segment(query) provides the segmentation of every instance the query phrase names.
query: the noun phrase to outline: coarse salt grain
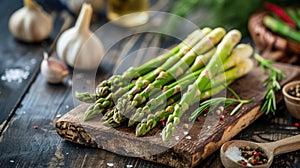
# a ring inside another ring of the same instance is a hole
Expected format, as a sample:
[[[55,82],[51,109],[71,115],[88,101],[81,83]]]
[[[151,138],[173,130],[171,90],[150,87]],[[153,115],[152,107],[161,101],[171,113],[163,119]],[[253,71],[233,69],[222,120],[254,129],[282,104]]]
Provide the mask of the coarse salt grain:
[[[126,168],[133,168],[133,165],[126,165]]]
[[[237,162],[238,161],[244,158],[242,157],[241,156],[241,152],[238,147],[234,146],[229,148],[228,148],[225,153],[225,155],[233,161]]]
[[[188,135],[188,131],[184,131],[183,133],[184,135]]]
[[[191,138],[191,136],[186,136],[186,139],[190,140]]]
[[[179,136],[175,136],[175,140],[178,141],[179,140]]]
[[[8,161],[11,163],[12,163],[16,162],[13,160]]]
[[[111,167],[115,165],[112,163],[107,163],[107,166]]]
[[[14,68],[16,69],[6,69],[4,73],[3,75],[2,73],[1,80],[9,82],[15,82],[15,81],[19,83],[23,82],[22,81],[27,79],[30,73],[28,73],[30,72],[19,68]]]

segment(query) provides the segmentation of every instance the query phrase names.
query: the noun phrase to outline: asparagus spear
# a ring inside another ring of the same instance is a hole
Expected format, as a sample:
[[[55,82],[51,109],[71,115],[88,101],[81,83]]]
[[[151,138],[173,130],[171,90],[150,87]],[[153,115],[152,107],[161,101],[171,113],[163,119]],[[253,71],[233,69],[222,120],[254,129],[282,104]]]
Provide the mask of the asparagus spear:
[[[165,108],[165,109],[157,111],[153,114],[148,114],[147,118],[143,118],[140,123],[136,126],[136,136],[143,136],[149,132],[151,130],[156,127],[157,123],[166,119],[170,115],[174,112],[174,105],[170,105]],[[215,87],[212,89],[210,89],[202,93],[200,97],[204,99],[207,98],[209,98],[212,94],[213,93],[217,93],[225,88],[223,87],[225,86],[221,85],[217,87]]]
[[[213,46],[218,43],[225,33],[225,30],[222,28],[217,28],[212,31],[208,33],[206,37],[201,40],[191,51],[187,52],[184,56],[184,60],[187,61],[192,62],[191,60],[195,57],[197,53],[203,53],[210,49]],[[130,90],[127,95],[123,96],[118,100],[118,105],[110,112],[113,113],[119,113],[117,114],[108,114],[113,117],[116,123],[122,123],[119,121],[124,121],[124,115],[129,113],[135,111],[135,101],[137,101],[138,94],[134,99],[133,104],[131,101],[132,97],[141,90],[140,88],[136,89],[135,87]],[[167,68],[159,68],[157,69],[159,73],[158,79],[162,79],[159,82],[155,84],[161,86],[163,85],[158,84],[167,81],[163,80],[162,75]],[[177,60],[175,61],[179,61],[175,66],[180,68],[180,64],[182,66],[184,62],[182,61]],[[172,68],[171,69],[172,72],[178,73],[178,69]],[[145,90],[149,91],[151,89],[152,90],[150,83]],[[147,95],[149,95],[149,93],[147,92],[143,92]],[[140,104],[146,100],[144,100],[139,102],[139,104]],[[168,61],[165,65],[169,65]],[[157,75],[153,76],[155,78],[156,76]],[[167,80],[171,80],[170,78]]]
[[[225,33],[225,30],[222,28],[217,28],[212,31],[213,32],[205,33],[208,35],[200,41],[191,51],[186,53],[184,57],[185,57],[185,60],[191,62],[191,58],[195,58],[196,54],[201,53],[203,53],[210,49],[211,47],[218,43]],[[126,95],[121,97],[118,101],[118,106],[115,106],[117,109],[112,110],[111,113],[115,113],[116,112],[120,114],[114,114],[116,115],[109,114],[109,116],[113,116],[117,120],[119,116],[121,121],[122,120],[123,120],[121,116],[129,112],[133,111],[135,107],[133,106],[132,105],[131,100],[134,95],[139,92],[142,88],[135,86]],[[159,72],[160,75],[157,77],[160,78],[163,71],[169,68],[166,67],[171,67],[168,61],[158,69],[152,79],[148,81],[150,82],[148,83],[152,82]],[[181,59],[179,59],[175,61],[177,62],[181,62],[177,64],[182,66],[182,61],[179,61]],[[172,68],[172,71],[175,72],[174,68]],[[115,122],[120,123],[120,120]],[[171,57],[174,58],[176,57]]]
[[[274,32],[279,34],[296,41],[296,42],[300,42],[300,32],[297,31],[288,26],[286,23],[282,22],[279,21],[275,19],[270,16],[265,16],[263,19],[263,23],[270,29]]]
[[[215,54],[211,59],[205,68],[197,79],[193,84],[190,90],[184,94],[179,103],[177,103],[174,107],[174,112],[168,118],[166,128],[165,126],[162,133],[162,137],[163,141],[168,141],[170,137],[173,133],[175,130],[176,125],[178,125],[180,121],[181,116],[183,115],[185,111],[187,111],[189,107],[191,102],[201,95],[201,93],[204,89],[206,85],[211,84],[210,79],[212,79],[224,62],[229,55],[232,50],[239,41],[240,41],[241,37],[241,33],[237,30],[232,30],[228,33],[227,33],[221,42],[217,47],[217,50]]]
[[[205,38],[198,43],[195,47],[173,66],[167,71],[162,71],[153,83],[149,84],[145,90],[139,94],[136,94],[134,98],[133,97],[132,105],[136,107],[137,106],[145,102],[147,98],[148,98],[151,91],[155,88],[161,89],[164,85],[182,75],[191,65],[194,61],[198,54],[199,55],[200,55],[204,53],[211,48],[218,44],[226,33],[226,31],[222,28],[217,28],[210,32],[207,36],[207,38]],[[211,57],[213,52],[209,52],[203,57],[207,56],[208,58]],[[205,65],[203,63],[200,67]]]
[[[132,80],[144,75],[153,70],[158,66],[162,65],[166,60],[175,55],[179,52],[179,53],[183,53],[186,52],[196,44],[203,36],[202,34],[207,32],[210,31],[210,28],[203,28],[203,30],[198,29],[194,31],[189,35],[188,35],[186,39],[171,50],[168,52],[159,56],[140,66],[135,68],[132,67],[125,71],[123,75],[114,75],[112,76],[108,79],[101,82],[96,88],[96,92],[95,94],[91,93],[90,94],[86,92],[84,93],[77,93],[76,96],[79,100],[89,103],[91,102],[95,102],[97,98],[106,97],[111,91],[126,85],[129,83],[128,81]]]
[[[206,87],[202,93],[201,92],[200,99],[202,99],[200,100],[209,98],[209,97],[218,93],[226,87],[226,86],[222,84],[225,83],[228,85],[236,79],[248,73],[252,68],[253,67],[253,62],[248,58],[243,59],[238,62],[237,62],[236,66],[230,69],[226,70],[224,74],[220,74],[215,77],[215,78],[218,82],[213,83],[213,86],[209,87]],[[141,136],[145,135],[145,134],[156,126],[157,122],[164,120],[167,117],[172,113],[170,109],[174,109],[174,106],[170,106],[165,109],[166,110],[158,111],[154,114],[154,115],[148,112],[148,116],[145,118],[143,118],[136,128],[136,136]],[[192,104],[196,102],[196,98],[192,103]]]
[[[186,53],[201,40],[204,36],[208,34],[211,30],[210,28],[204,28],[201,30],[195,30],[192,34],[188,36],[186,40],[178,45],[180,49],[175,55],[167,59],[165,63],[155,70],[147,73],[144,77],[140,77],[135,83],[131,83],[124,87],[119,88],[115,93],[110,93],[111,83],[115,79],[120,77],[118,76],[114,76],[109,79],[111,80],[104,81],[99,85],[102,87],[97,87],[96,92],[98,92],[98,96],[100,100],[95,103],[88,108],[84,115],[83,120],[87,120],[100,113],[104,112],[109,108],[113,106],[114,104],[113,100],[117,100],[121,96],[127,91],[130,90],[127,94],[134,94],[142,89],[150,82],[154,80],[156,76],[159,71],[167,69],[175,63]],[[142,66],[143,68],[137,67],[139,68],[129,70],[123,75],[124,79],[129,78],[130,74],[137,76],[137,69],[145,69],[145,65],[149,66],[153,66],[160,59],[155,59],[156,61],[150,61],[150,63],[147,63]],[[111,111],[103,117],[106,119],[113,115],[114,111]],[[99,94],[101,89],[101,92],[108,92],[108,95]],[[81,100],[84,96],[87,97],[86,95],[82,94]],[[101,106],[99,103],[105,104]],[[166,57],[165,55],[160,57]],[[166,59],[161,59],[164,60]],[[143,71],[145,70],[140,70]],[[117,83],[119,82],[114,82]],[[88,96],[91,97],[93,96]]]
[[[128,123],[128,126],[132,126],[134,124],[138,121],[141,121],[144,115],[148,114],[158,106],[162,105],[166,99],[167,99],[181,91],[194,81],[199,75],[202,71],[204,69],[201,69],[197,71],[180,79],[180,80],[175,82],[171,84],[167,87],[164,87],[165,92],[159,95],[159,96],[148,101],[146,105],[138,108],[136,113],[132,116],[131,115],[130,119]],[[215,86],[225,81],[226,80],[221,78],[223,77],[227,77],[229,81],[231,76],[235,76],[233,75],[229,76],[229,75],[226,76],[226,72],[227,73],[234,73],[232,69],[230,72],[227,72],[227,70],[237,65],[242,62],[245,58],[249,58],[252,54],[253,52],[253,48],[248,44],[238,44],[233,50],[230,56],[226,60],[224,64],[225,76],[220,75],[216,78],[215,82],[216,80]],[[204,88],[207,89],[211,89],[209,88]],[[200,57],[203,58],[205,57]]]

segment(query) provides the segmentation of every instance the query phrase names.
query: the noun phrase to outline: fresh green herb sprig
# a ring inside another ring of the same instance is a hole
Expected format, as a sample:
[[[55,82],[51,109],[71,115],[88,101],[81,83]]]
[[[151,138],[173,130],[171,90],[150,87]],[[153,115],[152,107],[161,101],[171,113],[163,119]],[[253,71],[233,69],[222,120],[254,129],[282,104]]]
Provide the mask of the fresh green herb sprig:
[[[224,103],[224,108],[228,108],[231,105],[235,103],[237,103],[237,104],[231,112],[230,115],[234,115],[243,105],[249,103],[253,101],[253,99],[244,100],[240,99],[240,98],[238,95],[232,88],[228,87],[227,86],[227,90],[231,92],[234,96],[236,98],[218,97],[209,99],[201,103],[200,104],[198,108],[193,112],[189,118],[190,123],[192,121],[193,121],[200,115],[209,108],[213,110],[217,108],[220,104]]]
[[[286,76],[281,70],[280,70],[276,68],[271,65],[274,62],[271,60],[267,60],[262,57],[258,54],[256,54],[258,53],[254,54],[254,58],[257,60],[261,67],[264,73],[269,73],[269,75],[265,80],[263,84],[263,86],[267,88],[267,92],[265,93],[263,105],[261,107],[261,111],[265,112],[267,114],[271,113],[275,114],[277,108],[276,103],[276,97],[275,92],[280,90],[281,88],[279,81],[287,77]]]

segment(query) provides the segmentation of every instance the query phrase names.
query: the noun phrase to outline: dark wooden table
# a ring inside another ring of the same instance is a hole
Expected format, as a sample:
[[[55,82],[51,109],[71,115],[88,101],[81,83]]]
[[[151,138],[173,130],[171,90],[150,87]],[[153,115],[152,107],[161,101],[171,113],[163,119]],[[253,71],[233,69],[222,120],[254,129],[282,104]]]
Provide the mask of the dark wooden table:
[[[126,167],[131,165],[134,167],[166,167],[166,166],[153,163],[136,158],[127,157],[114,154],[104,150],[86,147],[63,140],[55,131],[55,123],[60,116],[71,110],[74,106],[72,90],[72,86],[67,82],[56,85],[49,84],[41,75],[39,71],[39,67],[42,60],[42,52],[48,48],[58,29],[61,22],[59,20],[55,22],[55,29],[51,38],[41,43],[35,44],[28,44],[16,41],[9,32],[8,27],[8,20],[13,11],[19,8],[23,3],[19,0],[2,0],[0,3],[0,40],[0,76],[5,76],[8,70],[19,69],[25,72],[29,72],[29,76],[20,82],[14,81],[9,82],[0,78],[0,167],[112,167]],[[276,116],[263,116],[239,134],[233,139],[239,139],[250,140],[258,142],[269,142],[295,135],[300,134],[300,128],[294,127],[294,123],[299,121],[291,117],[286,110],[284,103],[280,102]],[[300,150],[275,157],[272,167],[300,167]],[[204,161],[199,167],[222,167],[218,151]],[[108,77],[107,74],[102,77]]]

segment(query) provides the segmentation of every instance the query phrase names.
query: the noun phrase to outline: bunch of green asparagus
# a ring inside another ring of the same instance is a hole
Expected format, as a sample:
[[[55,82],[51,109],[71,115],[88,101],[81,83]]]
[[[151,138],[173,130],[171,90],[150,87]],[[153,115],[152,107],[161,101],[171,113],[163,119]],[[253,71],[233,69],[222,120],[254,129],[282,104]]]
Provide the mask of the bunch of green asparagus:
[[[207,27],[206,28],[195,30],[182,42],[168,52],[163,54],[140,66],[129,69],[121,75],[115,75],[99,84],[96,89],[95,93],[76,93],[76,97],[80,100],[88,103],[92,103],[85,113],[83,120],[85,121],[101,114],[102,118],[102,122],[110,126],[115,127],[126,124],[130,127],[136,125],[136,136],[142,136],[146,134],[160,123],[166,123],[162,133],[163,141],[168,141],[178,125],[181,121],[182,117],[189,109],[193,104],[201,102],[219,93],[234,81],[248,73],[253,67],[253,63],[250,57],[253,53],[253,48],[248,44],[240,44],[241,34],[238,30],[232,30],[228,32],[223,28],[220,27],[212,29]]]

